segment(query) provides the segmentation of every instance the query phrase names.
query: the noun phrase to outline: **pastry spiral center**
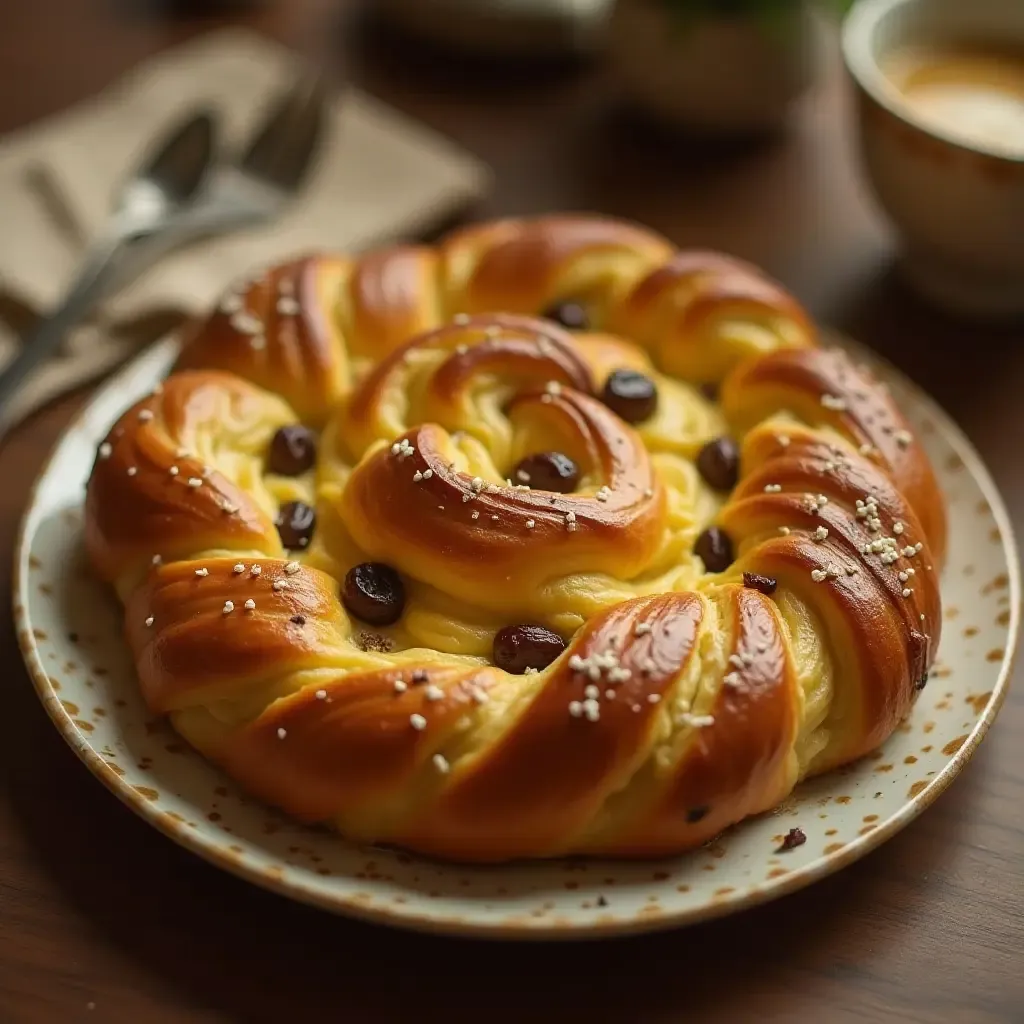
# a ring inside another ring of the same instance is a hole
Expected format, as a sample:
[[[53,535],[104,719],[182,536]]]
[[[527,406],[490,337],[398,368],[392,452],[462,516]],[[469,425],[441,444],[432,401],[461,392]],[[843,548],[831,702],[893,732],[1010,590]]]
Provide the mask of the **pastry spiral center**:
[[[623,365],[646,365],[642,351],[625,340],[603,337],[598,360],[588,360],[588,345],[549,321],[502,314],[462,318],[414,339],[380,363],[352,394],[331,429],[338,485],[329,495],[340,530],[323,538],[326,549],[341,561],[353,544],[369,558],[393,564],[411,584],[412,608],[403,625],[411,645],[426,644],[456,653],[485,653],[487,637],[509,622],[528,621],[569,633],[597,611],[639,593],[666,587],[651,582],[668,569],[685,574],[695,561],[683,555],[695,528],[694,516],[682,513],[692,480],[688,462],[667,452],[659,457],[673,469],[663,479],[642,433],[644,423],[628,423],[597,396],[603,383],[597,376],[614,345]],[[554,451],[577,467],[574,488],[551,490],[514,478],[517,465],[534,456]],[[450,626],[444,638],[433,628],[442,616],[468,625],[469,642]],[[667,397],[674,405],[681,395],[703,405],[697,393],[677,384]]]

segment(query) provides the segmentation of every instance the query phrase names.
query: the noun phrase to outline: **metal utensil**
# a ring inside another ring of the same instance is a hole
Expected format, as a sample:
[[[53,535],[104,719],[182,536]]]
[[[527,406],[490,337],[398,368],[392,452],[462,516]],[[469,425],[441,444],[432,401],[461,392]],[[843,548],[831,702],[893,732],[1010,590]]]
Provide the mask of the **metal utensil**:
[[[115,268],[117,259],[129,244],[163,230],[176,212],[192,200],[199,191],[213,163],[215,127],[213,114],[201,110],[177,125],[121,187],[112,216],[96,241],[91,245],[83,267],[57,311],[43,320],[24,337],[20,352],[0,376],[0,406],[7,402],[33,370],[55,352],[68,332],[91,308],[103,293]]]
[[[274,99],[252,137],[235,160],[226,160],[217,167],[195,202],[178,213],[157,240],[146,246],[148,258],[200,237],[264,223],[278,216],[284,207],[299,194],[313,167],[327,131],[328,93],[327,83],[321,75],[302,79]]]
[[[58,348],[63,337],[100,297],[143,272],[172,249],[204,237],[272,220],[300,192],[318,153],[326,131],[328,91],[325,79],[316,75],[300,81],[275,99],[240,157],[211,169],[213,150],[212,119],[208,114],[204,148],[200,128],[187,122],[176,135],[185,137],[166,160],[154,157],[147,169],[156,168],[156,173],[145,175],[158,188],[142,189],[126,187],[109,231],[98,242],[62,308],[26,336],[21,353],[0,376],[0,409],[4,406],[28,375]],[[161,147],[161,158],[170,147]]]
[[[192,203],[178,209],[158,234],[131,248],[130,259],[122,259],[110,285],[114,289],[124,286],[171,251],[204,238],[270,222],[301,192],[327,135],[328,87],[324,77],[317,75],[302,78],[272,99],[263,118],[236,157],[223,156]]]

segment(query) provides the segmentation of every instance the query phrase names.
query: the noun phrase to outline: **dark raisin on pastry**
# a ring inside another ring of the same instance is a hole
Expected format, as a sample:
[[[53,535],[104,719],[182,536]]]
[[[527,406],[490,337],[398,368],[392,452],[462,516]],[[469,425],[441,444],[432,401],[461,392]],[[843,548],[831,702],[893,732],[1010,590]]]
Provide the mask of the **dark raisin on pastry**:
[[[739,476],[740,454],[738,445],[731,437],[722,436],[709,441],[699,452],[696,463],[699,472],[708,485],[717,491],[726,492],[734,489]]]
[[[282,544],[287,550],[305,549],[313,538],[316,526],[316,510],[302,501],[291,501],[280,506],[276,524]]]
[[[601,397],[604,404],[628,423],[637,424],[649,419],[657,409],[658,397],[657,389],[653,380],[641,372],[631,369],[620,369],[612,372],[606,380]]]
[[[534,489],[566,493],[572,492],[577,486],[580,476],[579,467],[570,457],[558,452],[541,452],[524,458],[515,466],[511,477],[513,484],[524,484]]]
[[[693,550],[703,561],[707,572],[718,573],[725,571],[732,563],[734,559],[732,542],[728,535],[718,527],[712,526],[704,530],[698,537]]]
[[[379,562],[365,562],[357,565],[350,569],[345,577],[342,589],[342,602],[347,611],[354,617],[371,625],[382,626],[393,624],[401,617],[405,603],[405,588],[400,574],[389,565]]]
[[[569,330],[583,331],[589,329],[589,318],[586,306],[576,301],[563,301],[551,305],[543,312],[542,316],[559,324]]]
[[[750,589],[754,589],[767,596],[769,596],[774,593],[777,587],[777,582],[776,578],[761,575],[756,573],[744,572],[743,577],[744,586]]]
[[[315,464],[317,450],[315,433],[299,423],[282,427],[276,432],[271,442],[267,465],[269,472],[285,476],[297,476],[310,469]]]
[[[529,669],[543,670],[565,650],[565,641],[558,635],[539,625],[524,624],[505,627],[496,634],[493,645],[493,661],[496,666],[512,674],[523,674]]]

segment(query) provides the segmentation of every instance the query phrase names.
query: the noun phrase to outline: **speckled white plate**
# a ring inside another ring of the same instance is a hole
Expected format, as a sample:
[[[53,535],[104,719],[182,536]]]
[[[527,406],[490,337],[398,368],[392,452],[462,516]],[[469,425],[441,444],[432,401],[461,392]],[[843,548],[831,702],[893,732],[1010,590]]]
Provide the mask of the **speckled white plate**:
[[[1019,624],[1020,582],[1017,556],[1005,509],[980,459],[951,420],[914,386],[884,365],[878,368],[918,431],[937,469],[950,509],[950,553],[943,589],[945,623],[938,664],[911,717],[880,751],[857,764],[804,785],[776,812],[742,824],[691,855],[658,862],[630,863],[570,860],[489,868],[458,867],[384,849],[355,847],[335,835],[298,826],[242,795],[233,784],[148,714],[138,693],[132,664],[121,638],[121,611],[113,595],[91,578],[81,546],[83,488],[98,443],[119,413],[163,376],[176,351],[169,341],[146,353],[102,389],[61,440],[36,485],[15,552],[14,605],[20,643],[37,691],[57,727],[86,764],[117,796],[172,839],[222,867],[263,886],[330,910],[417,929],[510,938],[575,938],[664,928],[732,912],[797,889],[855,860],[903,827],[934,800],[957,775],[989,728],[1005,694]],[[775,852],[784,833],[797,825],[808,836],[805,844],[787,853]]]

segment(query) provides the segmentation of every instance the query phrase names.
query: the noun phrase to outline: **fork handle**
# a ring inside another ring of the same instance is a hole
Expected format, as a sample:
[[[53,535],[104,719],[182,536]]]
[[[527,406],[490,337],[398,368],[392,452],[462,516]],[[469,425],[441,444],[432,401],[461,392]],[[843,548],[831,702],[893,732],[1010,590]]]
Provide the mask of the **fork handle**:
[[[104,292],[116,259],[125,244],[124,236],[112,235],[95,243],[86,262],[61,305],[54,313],[42,320],[24,336],[20,350],[15,358],[0,374],[0,410],[6,405],[33,371],[55,353],[71,329],[84,318]]]

